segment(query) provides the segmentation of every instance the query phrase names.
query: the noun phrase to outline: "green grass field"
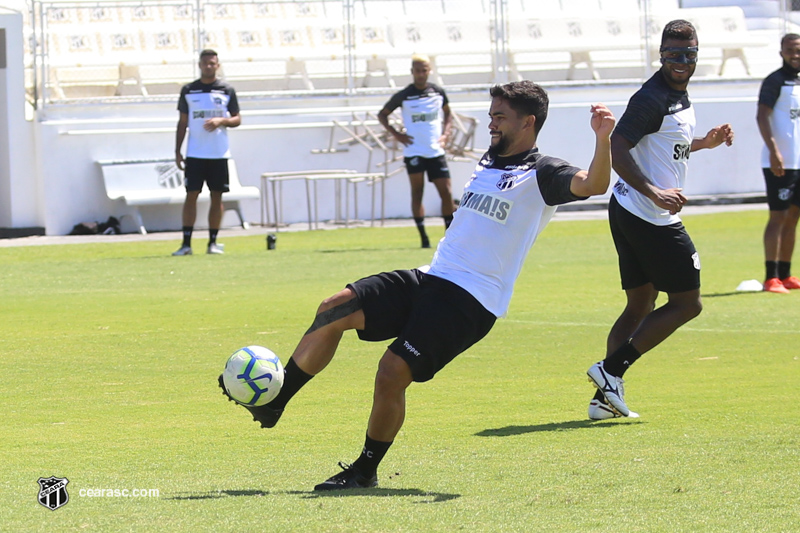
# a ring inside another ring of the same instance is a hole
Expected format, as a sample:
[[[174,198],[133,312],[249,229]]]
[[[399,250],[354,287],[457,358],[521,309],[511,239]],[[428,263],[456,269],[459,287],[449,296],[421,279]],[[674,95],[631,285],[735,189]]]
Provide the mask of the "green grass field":
[[[593,392],[584,371],[603,356],[606,333],[623,306],[612,243],[605,221],[552,222],[532,251],[519,281],[508,318],[500,321],[485,340],[455,360],[432,381],[409,388],[407,422],[379,470],[380,488],[341,494],[315,494],[311,488],[337,471],[336,461],[353,461],[363,443],[375,369],[385,344],[362,343],[347,333],[332,364],[293,400],[277,428],[264,430],[218,392],[215,381],[228,355],[245,344],[265,344],[286,360],[311,321],[318,302],[354,279],[383,270],[420,266],[430,260],[430,250],[418,249],[414,228],[370,228],[280,234],[277,251],[266,251],[263,236],[227,238],[225,256],[170,257],[175,241],[0,248],[2,374],[0,392],[4,419],[0,433],[0,531],[341,531],[756,532],[797,531],[800,526],[800,419],[798,412],[800,373],[800,294],[735,293],[739,281],[763,277],[761,238],[765,211],[688,216],[684,220],[701,253],[705,312],[639,361],[626,376],[626,399],[641,419],[589,422],[585,411]],[[37,503],[38,477],[68,477],[69,503],[53,512]],[[159,497],[81,497],[87,489],[158,489]]]

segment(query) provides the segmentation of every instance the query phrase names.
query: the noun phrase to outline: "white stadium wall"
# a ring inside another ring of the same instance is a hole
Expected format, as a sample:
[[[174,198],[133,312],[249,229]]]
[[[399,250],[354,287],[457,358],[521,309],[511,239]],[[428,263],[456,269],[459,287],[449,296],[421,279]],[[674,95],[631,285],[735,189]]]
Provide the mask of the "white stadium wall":
[[[105,219],[111,215],[119,217],[132,212],[121,202],[107,199],[98,161],[172,158],[177,112],[174,101],[152,104],[87,105],[49,106],[36,124],[36,151],[46,234],[67,234],[75,223]],[[391,92],[368,97],[346,98],[242,99],[243,124],[231,132],[231,145],[241,184],[259,186],[262,172],[349,168],[360,172],[379,171],[375,164],[384,157],[379,150],[374,153],[371,168],[367,168],[368,150],[357,144],[345,146],[347,153],[312,154],[313,150],[328,148],[333,120],[345,123],[369,110],[376,114]],[[720,195],[761,192],[763,187],[759,161],[761,142],[754,120],[758,82],[696,82],[690,87],[698,119],[698,135],[721,122],[731,122],[737,134],[734,147],[692,153],[686,193],[690,195]],[[550,88],[551,108],[539,145],[542,151],[565,158],[581,166],[587,166],[593,149],[593,136],[589,126],[589,103],[603,100],[620,116],[630,95],[639,87],[639,83]],[[452,110],[479,119],[475,148],[488,146],[487,114],[489,101],[487,89],[450,94]],[[410,193],[404,170],[386,182],[386,218],[410,217]],[[283,184],[283,222],[303,222],[308,219],[304,183],[295,181]],[[141,208],[146,225],[150,230],[175,230],[180,228],[180,205]],[[332,182],[319,183],[319,220],[335,218]],[[453,195],[461,195],[475,162],[452,162]],[[359,218],[370,218],[370,189],[364,184],[359,185]],[[261,222],[260,202],[252,200],[243,203],[244,216],[251,222]],[[427,215],[434,216],[440,212],[438,197],[429,185],[424,198]],[[14,176],[14,182],[31,180],[28,172]],[[205,211],[198,213],[198,228],[205,225]],[[235,216],[226,217],[225,225],[236,225]],[[129,217],[122,222],[126,230],[132,230]],[[343,139],[346,135],[340,131],[335,139]]]
[[[0,29],[5,31],[4,68],[0,68],[0,236],[18,235],[23,228],[37,228],[51,235],[67,234],[76,223],[122,217],[123,230],[135,231],[134,209],[107,197],[99,161],[135,161],[173,158],[179,86],[196,76],[195,58],[200,41],[219,50],[224,72],[239,93],[244,124],[229,133],[241,185],[258,187],[263,172],[338,169],[377,173],[384,154],[353,143],[344,146],[345,130],[335,130],[334,144],[347,152],[313,154],[330,146],[334,121],[347,126],[371,113],[371,128],[381,131],[374,117],[391,95],[409,82],[408,58],[419,51],[434,57],[433,80],[446,88],[454,112],[478,119],[474,145],[481,154],[487,143],[488,85],[491,79],[527,78],[544,83],[551,95],[551,110],[539,144],[542,150],[586,167],[594,149],[588,109],[592,102],[605,101],[618,116],[652,67],[653,40],[666,20],[683,17],[699,26],[704,50],[690,89],[697,110],[699,136],[718,123],[731,122],[736,132],[735,146],[692,154],[686,192],[690,196],[763,194],[759,155],[762,144],[754,119],[760,79],[779,66],[778,41],[793,18],[777,9],[778,0],[763,2],[776,8],[767,14],[710,0],[688,9],[676,0],[524,0],[508,2],[478,0],[251,2],[198,0],[194,3],[147,0],[130,4],[106,1],[6,0],[18,12],[0,9]],[[385,217],[410,218],[410,192],[405,172],[397,161],[391,168],[400,170],[385,182]],[[283,222],[305,222],[308,218],[305,182],[292,180],[283,185]],[[151,231],[180,229],[180,204],[141,207],[144,224]],[[319,220],[337,219],[334,183],[319,181]],[[474,161],[450,162],[454,195],[459,197],[474,167]],[[358,184],[358,218],[370,219],[372,188]],[[243,214],[250,223],[262,222],[259,200],[243,200]],[[429,184],[423,201],[429,217],[440,214],[438,194]],[[196,226],[205,226],[208,205],[201,204]],[[25,118],[26,86],[28,98],[37,105]],[[353,42],[345,43],[343,27],[353,28]],[[239,220],[230,213],[222,223],[233,227]]]
[[[0,228],[35,228],[44,226],[40,208],[39,179],[36,154],[33,141],[33,123],[25,119],[25,94],[23,52],[23,19],[21,13],[0,8]]]

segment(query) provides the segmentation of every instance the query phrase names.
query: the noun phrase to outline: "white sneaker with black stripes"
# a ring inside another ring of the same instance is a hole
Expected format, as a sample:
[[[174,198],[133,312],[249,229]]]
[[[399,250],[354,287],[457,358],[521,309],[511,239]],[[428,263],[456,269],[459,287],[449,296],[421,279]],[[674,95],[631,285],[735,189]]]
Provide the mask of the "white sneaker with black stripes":
[[[624,400],[624,380],[619,377],[611,375],[604,370],[602,361],[591,366],[587,372],[590,381],[601,391],[608,403],[619,415],[627,417],[630,416],[630,411]]]

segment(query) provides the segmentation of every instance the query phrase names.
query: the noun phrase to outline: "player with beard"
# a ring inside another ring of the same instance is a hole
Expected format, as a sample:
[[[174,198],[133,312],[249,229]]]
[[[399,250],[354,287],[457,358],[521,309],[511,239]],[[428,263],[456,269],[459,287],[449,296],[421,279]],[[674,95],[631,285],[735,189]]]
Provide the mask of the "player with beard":
[[[791,261],[795,243],[796,227],[800,218],[800,191],[795,190],[800,176],[800,76],[800,34],[786,34],[781,41],[782,67],[765,78],[762,83],[758,100],[757,122],[764,144],[761,159],[767,194],[769,217],[763,239],[764,244],[766,272],[764,290],[775,293],[788,293],[790,289],[800,289],[800,279],[791,275]]]
[[[374,385],[373,403],[362,453],[352,465],[340,463],[343,471],[316,486],[315,490],[353,489],[377,486],[377,468],[401,428],[405,415],[405,392],[412,382],[426,382],[458,355],[487,335],[498,317],[506,315],[515,282],[529,250],[554,213],[557,205],[605,193],[610,181],[611,164],[610,137],[616,120],[603,104],[592,105],[590,122],[595,138],[593,158],[588,170],[583,170],[557,158],[540,153],[535,145],[549,107],[547,92],[532,81],[521,81],[491,88],[490,116],[491,149],[481,158],[465,189],[462,201],[428,268],[386,272],[357,280],[321,303],[314,321],[286,364],[284,385],[275,400],[261,407],[246,407],[262,427],[274,427],[288,401],[332,360],[344,332],[355,328],[360,340],[390,342],[379,363]]]
[[[689,154],[697,150],[732,144],[734,135],[729,123],[714,127],[702,138],[694,138],[695,114],[686,89],[695,70],[698,54],[698,41],[695,29],[687,20],[673,20],[663,30],[660,50],[662,67],[632,97],[611,138],[614,169],[621,179],[614,185],[609,207],[609,222],[618,257],[621,282],[627,298],[626,306],[608,334],[605,359],[591,366],[587,373],[598,389],[589,406],[589,418],[597,419],[639,415],[630,411],[624,400],[623,375],[639,357],[659,344],[681,326],[701,313],[699,256],[678,214],[687,201],[682,192],[688,168]],[[659,292],[667,293],[667,302],[656,309],[656,300]]]

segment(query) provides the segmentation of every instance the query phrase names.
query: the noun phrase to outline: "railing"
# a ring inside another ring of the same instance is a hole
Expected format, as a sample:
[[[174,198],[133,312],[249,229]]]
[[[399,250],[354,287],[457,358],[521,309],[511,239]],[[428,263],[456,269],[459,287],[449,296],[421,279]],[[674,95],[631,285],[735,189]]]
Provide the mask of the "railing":
[[[644,78],[652,71],[661,28],[666,20],[682,17],[694,21],[701,36],[701,62],[709,67],[699,75],[722,75],[729,59],[739,60],[743,78],[761,75],[747,58],[770,46],[775,53],[782,33],[796,28],[790,0],[759,1],[767,28],[750,29],[748,13],[738,6],[706,8],[687,7],[704,4],[685,0],[292,0],[235,1],[206,0],[76,1],[35,1],[27,17],[26,59],[30,70],[28,93],[35,106],[61,102],[90,102],[119,98],[142,100],[175,97],[181,85],[196,77],[199,50],[213,47],[219,54],[223,76],[234,84],[241,95],[281,92],[355,94],[407,84],[411,54],[427,53],[434,64],[434,80],[451,88],[498,83],[525,77],[543,81]]]

